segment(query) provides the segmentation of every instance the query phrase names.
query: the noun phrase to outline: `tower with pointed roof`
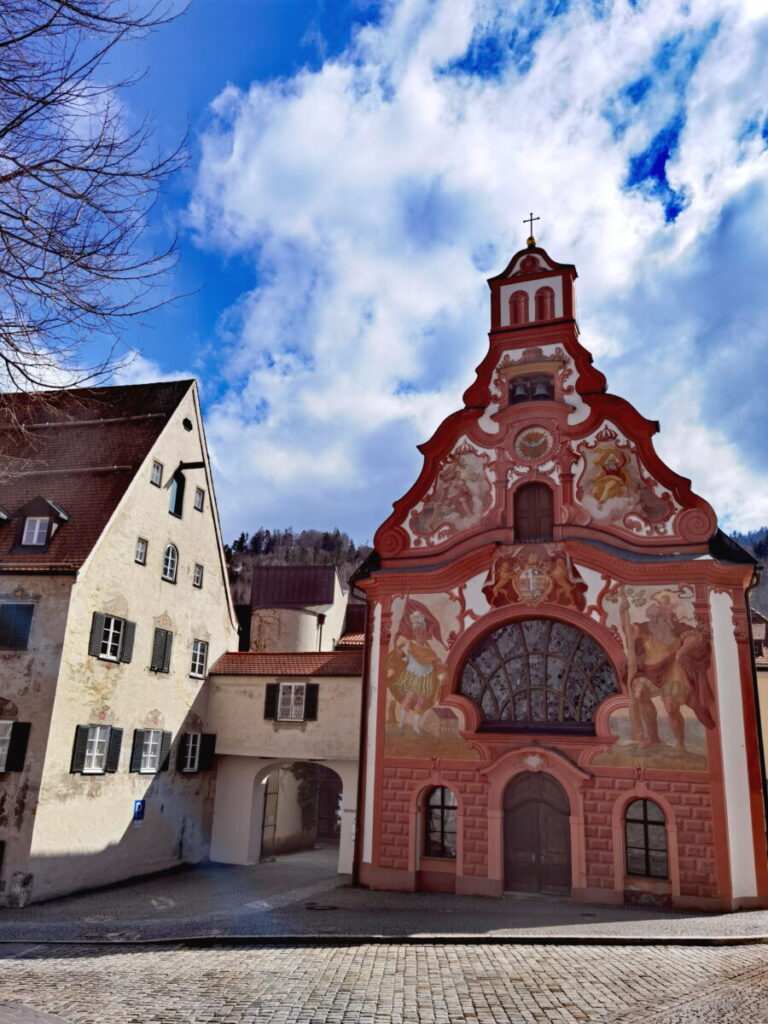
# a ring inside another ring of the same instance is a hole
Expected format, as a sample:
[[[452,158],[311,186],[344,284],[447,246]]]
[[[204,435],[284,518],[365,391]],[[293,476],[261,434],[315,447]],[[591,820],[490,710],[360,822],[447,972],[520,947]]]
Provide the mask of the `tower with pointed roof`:
[[[553,893],[583,901],[632,902],[712,909],[765,905],[768,894],[763,793],[746,598],[755,562],[719,530],[712,507],[655,454],[652,438],[659,426],[608,389],[581,341],[575,316],[575,266],[555,262],[532,236],[499,275],[490,279],[491,319],[488,351],[459,408],[422,447],[423,471],[375,535],[375,553],[358,581],[369,602],[363,795],[357,850],[360,880],[372,887],[496,895],[506,891]]]

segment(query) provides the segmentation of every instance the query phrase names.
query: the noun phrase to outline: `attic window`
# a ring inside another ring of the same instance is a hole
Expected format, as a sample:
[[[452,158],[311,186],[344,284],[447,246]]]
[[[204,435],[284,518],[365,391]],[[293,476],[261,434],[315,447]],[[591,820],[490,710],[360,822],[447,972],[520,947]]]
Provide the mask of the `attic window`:
[[[25,521],[21,544],[25,546],[45,546],[47,539],[50,521],[50,517],[28,516]]]
[[[170,503],[169,510],[172,515],[182,518],[185,483],[185,478],[182,470],[177,470],[172,477],[170,489]]]

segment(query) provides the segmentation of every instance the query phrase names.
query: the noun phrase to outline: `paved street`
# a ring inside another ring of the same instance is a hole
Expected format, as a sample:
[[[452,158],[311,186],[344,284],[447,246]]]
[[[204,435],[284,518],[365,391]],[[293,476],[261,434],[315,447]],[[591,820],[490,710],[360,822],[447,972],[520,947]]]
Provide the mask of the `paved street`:
[[[553,946],[447,945],[378,945],[373,943],[360,946],[216,949],[89,947],[8,949],[0,973],[0,1024],[43,1024],[42,1011],[70,1024],[219,1024],[294,1024],[335,1024],[348,1021],[363,1024],[451,1024],[469,1021],[479,1024],[588,1021],[615,1024],[667,1024],[761,1022],[768,1019],[768,949],[761,945],[732,948],[637,948]],[[37,1012],[26,1017],[24,1007]]]
[[[404,1024],[504,1024],[598,1022],[612,1024],[761,1024],[768,1019],[768,912],[757,911],[727,915],[683,914],[654,909],[572,904],[563,900],[508,897],[498,900],[431,894],[383,893],[355,889],[335,873],[334,851],[321,849],[245,869],[209,865],[35,905],[20,911],[0,910],[0,1024]]]

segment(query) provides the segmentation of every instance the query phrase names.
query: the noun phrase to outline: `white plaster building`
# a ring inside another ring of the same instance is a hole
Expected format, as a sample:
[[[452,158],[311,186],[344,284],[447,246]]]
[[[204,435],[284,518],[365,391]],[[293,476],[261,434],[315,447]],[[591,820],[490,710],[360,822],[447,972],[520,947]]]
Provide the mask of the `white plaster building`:
[[[18,905],[207,857],[214,792],[214,736],[206,726],[206,667],[236,645],[236,623],[229,593],[211,475],[195,382],[180,382],[4,396],[0,408],[0,902]]]

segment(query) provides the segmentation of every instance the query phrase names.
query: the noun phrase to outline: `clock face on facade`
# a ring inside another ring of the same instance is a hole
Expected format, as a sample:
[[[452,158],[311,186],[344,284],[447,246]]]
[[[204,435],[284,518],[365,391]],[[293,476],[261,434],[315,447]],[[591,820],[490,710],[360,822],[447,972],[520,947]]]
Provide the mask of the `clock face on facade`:
[[[522,430],[515,439],[514,444],[515,453],[521,458],[530,461],[536,461],[542,459],[551,452],[553,445],[553,438],[550,432],[541,426],[531,426]]]

